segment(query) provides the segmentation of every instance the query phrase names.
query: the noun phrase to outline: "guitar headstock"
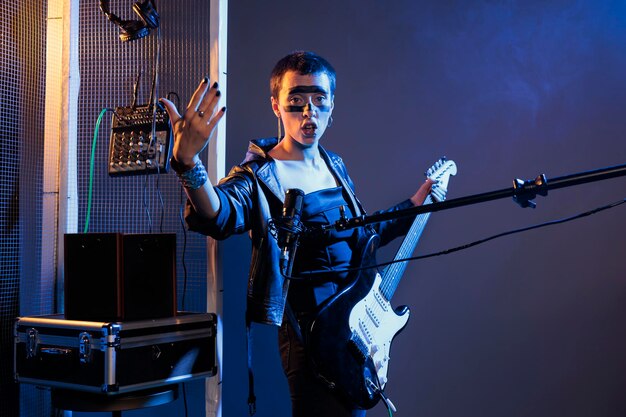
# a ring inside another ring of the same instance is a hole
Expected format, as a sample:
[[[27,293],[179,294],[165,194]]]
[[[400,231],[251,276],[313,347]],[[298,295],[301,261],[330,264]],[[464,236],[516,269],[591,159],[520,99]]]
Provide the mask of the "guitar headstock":
[[[434,163],[432,167],[427,170],[426,175],[428,178],[435,181],[432,187],[430,194],[435,201],[438,202],[444,201],[446,197],[448,184],[451,175],[456,175],[457,171],[457,167],[454,161],[448,160],[444,157]]]

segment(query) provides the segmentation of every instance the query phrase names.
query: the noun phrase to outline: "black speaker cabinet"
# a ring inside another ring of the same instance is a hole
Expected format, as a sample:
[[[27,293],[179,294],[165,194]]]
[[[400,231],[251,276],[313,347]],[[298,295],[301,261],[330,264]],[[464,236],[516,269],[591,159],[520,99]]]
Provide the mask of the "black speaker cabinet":
[[[65,319],[70,320],[103,321],[129,321],[173,317],[176,313],[176,234],[133,234],[111,233],[92,233],[90,234],[65,234],[64,239]]]

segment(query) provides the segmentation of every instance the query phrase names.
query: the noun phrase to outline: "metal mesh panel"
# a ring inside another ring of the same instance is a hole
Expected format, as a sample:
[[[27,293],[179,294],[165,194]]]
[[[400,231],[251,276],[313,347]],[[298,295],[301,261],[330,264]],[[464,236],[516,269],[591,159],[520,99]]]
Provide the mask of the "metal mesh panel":
[[[172,174],[160,174],[114,177],[107,175],[109,141],[112,113],[108,112],[102,122],[96,142],[91,211],[89,217],[89,232],[158,233],[177,233],[178,297],[180,309],[200,311],[205,309],[206,279],[206,238],[194,233],[185,233],[180,217],[180,210],[184,200],[177,178]],[[78,107],[78,152],[79,232],[83,231],[87,219],[90,159],[97,117],[103,109],[130,105],[137,75],[141,73],[137,105],[148,104],[155,69],[159,38],[159,31],[154,29],[148,37],[128,42],[120,42],[118,27],[106,19],[95,2],[81,2],[79,49],[81,84]],[[158,11],[161,17],[160,30],[161,41],[157,98],[173,92],[185,102],[209,68],[209,2],[187,0],[172,2],[158,2]],[[110,1],[110,11],[124,20],[138,20],[127,1]]]
[[[19,311],[20,292],[30,293],[33,309],[49,309],[52,297],[40,297],[37,288],[37,279],[41,248],[41,202],[43,158],[43,134],[46,16],[47,1],[31,2],[6,2],[0,10],[0,105],[0,244],[1,250],[0,275],[0,380],[1,416],[18,416],[18,390],[13,381],[13,322]],[[31,408],[41,410],[43,404],[32,395]],[[29,416],[27,409],[21,415]]]
[[[54,291],[53,275],[42,280],[42,269],[54,269],[56,265],[42,265],[43,180],[58,172],[44,172],[44,114],[45,110],[47,1],[22,1],[5,3],[0,10],[0,250],[0,413],[0,417],[50,415],[49,394],[26,384],[22,386],[21,411],[17,386],[13,380],[13,323],[17,315],[43,314],[55,311],[59,304]],[[111,116],[109,112],[100,128],[96,146],[90,232],[121,232],[130,233],[177,232],[178,307],[193,311],[204,311],[206,307],[206,239],[198,234],[186,234],[180,218],[183,194],[175,176],[169,174],[112,178],[107,175],[107,156]],[[139,104],[147,102],[155,63],[158,40],[156,30],[147,38],[124,44],[118,38],[119,29],[105,18],[95,2],[81,2],[79,52],[81,84],[78,107],[77,122],[79,217],[76,221],[81,232],[85,225],[89,184],[90,155],[96,120],[101,109],[130,104],[133,83],[139,70],[143,72]],[[209,71],[209,2],[186,0],[159,4],[161,23],[160,81],[157,94],[177,93],[184,105],[200,80]],[[123,19],[137,19],[127,1],[111,1],[110,8]],[[61,45],[51,45],[50,53],[61,54]],[[53,226],[48,233],[57,232]]]

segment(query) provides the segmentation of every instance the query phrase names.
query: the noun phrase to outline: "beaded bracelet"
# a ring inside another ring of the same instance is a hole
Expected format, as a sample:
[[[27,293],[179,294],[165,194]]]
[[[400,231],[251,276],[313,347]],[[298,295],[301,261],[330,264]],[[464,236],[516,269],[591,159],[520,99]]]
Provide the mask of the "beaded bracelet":
[[[198,161],[194,167],[188,170],[182,172],[178,169],[177,163],[174,161],[169,162],[174,170],[177,174],[180,181],[183,187],[190,190],[195,190],[201,188],[205,184],[208,179],[208,175],[206,170],[204,166],[201,161]]]

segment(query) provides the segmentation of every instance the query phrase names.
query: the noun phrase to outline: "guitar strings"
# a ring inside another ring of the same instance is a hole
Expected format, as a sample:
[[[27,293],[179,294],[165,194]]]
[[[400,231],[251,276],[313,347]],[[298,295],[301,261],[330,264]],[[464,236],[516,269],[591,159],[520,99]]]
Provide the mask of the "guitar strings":
[[[595,214],[605,210],[614,208],[622,204],[626,203],[626,198],[609,204],[565,218],[550,221],[521,228],[510,230],[462,245],[441,251],[413,257],[405,258],[363,267],[347,268],[324,270],[303,271],[297,276],[288,276],[284,275],[285,278],[292,280],[313,280],[318,276],[334,273],[355,272],[371,269],[384,267],[392,264],[411,261],[424,259],[448,254],[464,250],[495,239],[510,235],[545,227],[565,223]]]

